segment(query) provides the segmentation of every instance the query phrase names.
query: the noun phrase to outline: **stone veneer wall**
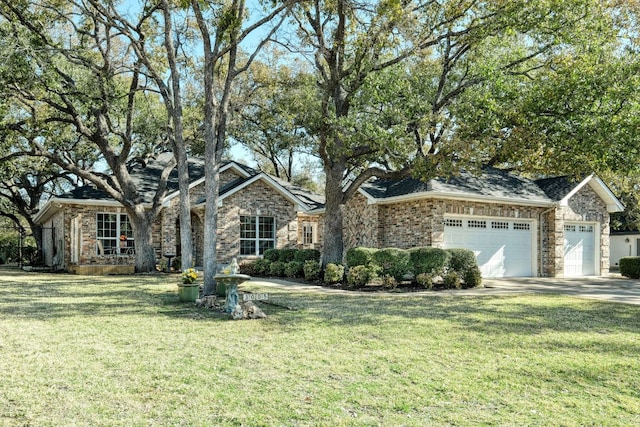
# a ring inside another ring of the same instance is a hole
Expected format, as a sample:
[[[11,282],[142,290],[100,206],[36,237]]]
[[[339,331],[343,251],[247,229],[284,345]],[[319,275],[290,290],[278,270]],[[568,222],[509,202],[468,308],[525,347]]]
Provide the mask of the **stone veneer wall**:
[[[552,231],[555,242],[556,253],[555,253],[553,267],[549,269],[549,272],[554,271],[556,277],[562,277],[564,272],[564,224],[568,221],[580,221],[598,223],[600,244],[599,256],[600,262],[599,266],[600,270],[600,275],[604,275],[608,274],[609,270],[610,241],[609,237],[610,229],[610,216],[607,210],[607,206],[592,188],[588,184],[572,197],[569,200],[568,206],[562,207],[556,211],[555,218],[555,226]]]

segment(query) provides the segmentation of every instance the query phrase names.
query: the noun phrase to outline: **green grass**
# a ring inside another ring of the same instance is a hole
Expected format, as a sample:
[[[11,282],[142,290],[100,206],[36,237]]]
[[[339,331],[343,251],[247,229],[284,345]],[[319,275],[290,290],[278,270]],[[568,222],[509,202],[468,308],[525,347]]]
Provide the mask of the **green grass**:
[[[269,317],[263,320],[230,321],[216,313],[177,302],[177,276],[90,277],[63,275],[30,274],[13,270],[0,270],[0,425],[17,426],[179,426],[298,426],[551,425],[640,425],[640,306],[606,303],[556,296],[467,297],[431,293],[408,297],[295,294],[268,288],[272,305],[262,305]]]

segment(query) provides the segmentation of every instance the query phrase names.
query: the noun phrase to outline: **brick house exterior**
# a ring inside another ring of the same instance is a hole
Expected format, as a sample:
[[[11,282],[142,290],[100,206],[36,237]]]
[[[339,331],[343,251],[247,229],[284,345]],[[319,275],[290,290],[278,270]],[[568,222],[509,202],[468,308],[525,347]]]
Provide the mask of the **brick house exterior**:
[[[481,176],[464,175],[446,180],[440,179],[423,182],[411,179],[396,181],[374,180],[364,185],[344,207],[344,235],[345,251],[354,246],[411,248],[420,246],[449,247],[467,247],[475,251],[479,261],[486,264],[483,273],[489,277],[505,275],[550,276],[607,274],[609,267],[609,214],[624,208],[601,180],[593,175],[575,183],[561,177],[535,181],[488,169]],[[234,256],[240,260],[259,257],[266,247],[322,249],[325,231],[323,198],[235,162],[228,162],[221,169],[217,240],[218,262],[228,264]],[[46,264],[61,269],[80,272],[130,272],[135,257],[130,248],[116,247],[99,236],[98,230],[107,219],[126,229],[124,209],[111,199],[85,188],[49,201],[37,218],[44,228],[44,255]],[[178,182],[172,182],[162,210],[153,227],[152,237],[158,260],[167,254],[180,254]],[[205,206],[203,169],[193,168],[194,176],[190,191],[195,266],[201,266],[204,237],[203,223]],[[102,247],[111,245],[111,254]]]
[[[246,259],[258,257],[263,250],[256,247],[296,248],[304,246],[298,217],[322,204],[322,197],[305,191],[273,177],[234,162],[228,162],[221,168],[217,242],[218,262],[227,265],[233,258]],[[41,211],[37,219],[45,231],[43,253],[45,264],[54,268],[83,273],[132,273],[135,255],[132,249],[113,245],[107,250],[100,244],[99,229],[105,218],[114,218],[121,228],[126,215],[123,207],[100,191],[89,187],[50,200]],[[152,238],[157,260],[180,253],[179,222],[179,199],[175,179],[172,189],[164,200],[162,210],[152,228]],[[204,181],[202,171],[195,168],[196,176],[190,188],[192,230],[194,243],[194,258],[196,267],[203,265],[204,223]],[[257,233],[254,254],[247,254],[247,248],[251,248],[251,239],[245,239],[244,254],[241,249],[241,220],[255,220]],[[128,239],[128,245],[133,246],[132,240]]]
[[[384,248],[391,247],[406,249],[419,246],[452,247],[446,240],[446,224],[451,219],[473,223],[494,223],[505,228],[516,225],[527,225],[529,231],[531,266],[528,276],[562,277],[568,275],[582,275],[580,271],[565,269],[568,253],[578,251],[583,242],[569,233],[586,232],[594,245],[594,254],[580,254],[586,259],[593,259],[592,271],[588,267],[583,270],[585,275],[606,275],[609,270],[609,214],[624,208],[601,180],[592,175],[579,182],[573,182],[566,178],[556,178],[534,181],[508,176],[498,171],[491,171],[479,177],[462,176],[449,181],[433,180],[428,183],[419,183],[412,179],[366,185],[344,206],[344,237],[345,251],[356,246]],[[323,211],[318,211],[317,218],[319,229],[323,227]],[[482,247],[476,249],[471,242],[469,247],[478,253]],[[490,234],[483,234],[488,241],[492,238]]]

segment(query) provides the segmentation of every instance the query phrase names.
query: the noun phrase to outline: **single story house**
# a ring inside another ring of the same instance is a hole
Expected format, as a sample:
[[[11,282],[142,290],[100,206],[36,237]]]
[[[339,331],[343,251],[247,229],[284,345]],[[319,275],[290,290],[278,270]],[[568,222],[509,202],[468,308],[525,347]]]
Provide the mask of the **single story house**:
[[[623,210],[622,204],[598,177],[591,175],[576,183],[564,178],[531,180],[494,169],[487,169],[479,176],[467,173],[448,179],[433,179],[425,182],[410,178],[394,181],[374,179],[362,186],[356,195],[344,206],[344,229],[345,249],[356,246],[409,248],[419,246],[431,246],[444,248],[465,247],[475,252],[484,277],[604,275],[609,272],[609,213]],[[222,165],[218,225],[218,262],[227,263],[234,257],[241,259],[260,257],[267,248],[322,248],[324,232],[324,198],[231,160]],[[85,186],[49,200],[35,219],[44,229],[44,257],[47,265],[72,271],[103,273],[131,269],[133,262],[133,245],[127,217],[121,205],[96,188]],[[159,260],[163,255],[180,253],[177,178],[172,175],[161,213],[153,229],[153,240]],[[204,174],[202,162],[192,160],[190,193],[196,265],[202,265],[204,202]],[[162,164],[162,156],[157,161],[132,172],[149,198]]]
[[[219,200],[217,249],[220,263],[229,263],[233,257],[242,258],[258,257],[268,248],[298,247],[315,236],[315,232],[306,236],[302,235],[303,230],[298,228],[298,216],[322,206],[324,201],[323,197],[309,192],[269,175],[230,160],[221,166]],[[128,217],[122,205],[100,189],[88,184],[48,200],[34,220],[43,227],[43,256],[45,264],[53,268],[86,274],[131,273],[134,269],[134,241]],[[163,208],[152,229],[152,238],[158,260],[180,253],[179,197],[177,174],[175,169],[168,180],[168,191],[162,202]],[[190,185],[191,217],[194,245],[194,259],[197,267],[202,265],[204,234],[204,163],[194,158],[190,163]],[[130,172],[145,201],[151,203],[158,178],[170,154],[164,154],[145,166],[136,167]]]
[[[433,179],[425,182],[411,178],[393,181],[377,179],[365,184],[345,208],[345,246],[391,247],[408,248],[419,246],[431,246],[443,248],[463,247],[474,251],[484,277],[515,277],[539,276],[558,277],[603,275],[609,272],[609,214],[625,208],[598,176],[591,175],[578,182],[573,182],[565,177],[531,180],[495,169],[486,169],[478,176],[465,172],[449,179]]]

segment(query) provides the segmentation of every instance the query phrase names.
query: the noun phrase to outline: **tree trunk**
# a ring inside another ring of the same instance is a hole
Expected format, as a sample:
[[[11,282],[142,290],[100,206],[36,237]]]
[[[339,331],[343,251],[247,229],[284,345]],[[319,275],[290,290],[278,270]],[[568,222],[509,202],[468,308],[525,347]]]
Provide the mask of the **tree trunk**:
[[[323,268],[328,263],[342,263],[343,259],[344,244],[343,239],[343,211],[344,207],[343,200],[342,184],[343,172],[346,168],[344,166],[335,164],[331,167],[325,167],[326,178],[326,182],[325,192],[326,196],[325,213],[325,236],[324,245]]]
[[[176,147],[174,147],[178,170],[179,180],[179,188],[180,208],[179,212],[180,218],[180,228],[181,260],[183,270],[189,268],[194,267],[192,231],[191,216],[191,210],[189,192],[189,178],[187,156],[184,143],[180,144],[176,143]]]
[[[217,268],[217,225],[218,203],[219,177],[219,163],[215,161],[215,154],[214,152],[212,162],[207,155],[205,186],[205,193],[206,201],[204,225],[204,246],[203,250],[204,278],[204,296],[215,295],[216,291],[216,287],[215,276]]]
[[[152,272],[156,270],[156,254],[153,246],[152,233],[152,225],[153,219],[148,217],[144,211],[144,207],[139,206],[134,211],[128,212],[133,231],[135,246],[135,271],[139,273],[144,272]]]

